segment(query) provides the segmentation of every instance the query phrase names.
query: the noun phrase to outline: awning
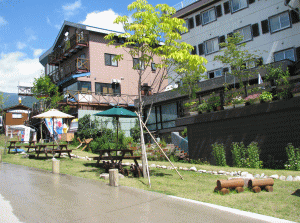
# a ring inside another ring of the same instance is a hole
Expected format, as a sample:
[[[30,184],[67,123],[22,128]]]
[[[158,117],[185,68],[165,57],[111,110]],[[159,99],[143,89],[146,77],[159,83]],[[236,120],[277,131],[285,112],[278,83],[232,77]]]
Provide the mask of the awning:
[[[75,74],[68,77],[58,82],[57,85],[59,86],[71,80],[79,77],[90,76],[90,72],[87,73]]]

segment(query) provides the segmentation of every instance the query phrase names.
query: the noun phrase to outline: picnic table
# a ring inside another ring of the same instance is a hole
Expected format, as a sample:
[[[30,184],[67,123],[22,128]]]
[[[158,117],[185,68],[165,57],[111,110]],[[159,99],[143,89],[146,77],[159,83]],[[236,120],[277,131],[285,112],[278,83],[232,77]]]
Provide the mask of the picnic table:
[[[48,153],[52,154],[55,153],[59,153],[59,158],[61,155],[61,153],[68,153],[68,154],[71,159],[71,154],[72,150],[68,149],[68,145],[66,144],[59,144],[59,146],[56,144],[39,144],[41,145],[37,145],[37,147],[35,151],[37,155],[37,159],[39,156],[39,154],[44,153],[45,153],[46,157],[48,157]],[[52,147],[52,149],[49,149],[49,147]],[[54,148],[57,147],[56,149]]]
[[[35,141],[30,141],[28,142],[29,144],[24,146],[26,149],[27,147],[27,153],[31,152],[28,150],[33,149],[36,151],[36,150],[38,146],[37,146]]]
[[[139,167],[137,160],[141,158],[141,156],[134,156],[133,153],[134,150],[127,149],[123,150],[119,149],[115,149],[109,150],[100,150],[99,153],[99,157],[93,157],[94,161],[96,159],[97,161],[96,166],[99,166],[99,162],[102,160],[109,160],[113,163],[116,161],[118,161],[118,163],[121,163],[123,159],[133,159],[137,167],[138,165]],[[105,153],[109,154],[106,157],[105,155],[104,157]],[[124,156],[127,154],[129,154],[129,156]],[[112,154],[115,153],[115,155]]]
[[[16,149],[17,152],[17,149],[21,147],[21,145],[17,145],[15,144],[23,142],[21,141],[16,141],[18,140],[14,141],[16,140],[13,140],[9,141],[10,145],[9,143],[8,149],[8,153],[10,153],[10,149]]]

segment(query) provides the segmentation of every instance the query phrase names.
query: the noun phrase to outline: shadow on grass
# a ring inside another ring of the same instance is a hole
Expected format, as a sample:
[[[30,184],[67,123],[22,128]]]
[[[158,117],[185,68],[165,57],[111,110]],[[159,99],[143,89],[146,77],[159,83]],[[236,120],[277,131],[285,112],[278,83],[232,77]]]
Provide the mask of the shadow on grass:
[[[157,170],[151,170],[150,172],[150,176],[162,177],[167,176],[173,176],[173,174],[168,174],[156,171]]]

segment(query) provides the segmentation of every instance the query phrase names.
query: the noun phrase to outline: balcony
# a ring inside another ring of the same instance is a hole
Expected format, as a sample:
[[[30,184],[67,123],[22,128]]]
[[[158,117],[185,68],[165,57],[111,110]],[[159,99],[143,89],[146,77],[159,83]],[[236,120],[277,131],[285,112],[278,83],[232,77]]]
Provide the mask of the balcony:
[[[66,64],[62,67],[58,69],[56,69],[52,72],[49,75],[49,76],[54,83],[57,83],[67,77],[73,74],[85,73],[89,72],[90,69],[89,64],[89,60],[87,59],[81,58],[77,58],[77,59],[70,62]]]
[[[134,106],[134,102],[138,97],[138,95],[113,94],[100,94],[96,92],[84,91],[72,91],[68,90],[64,92],[65,98],[64,102],[62,102],[62,103],[70,105],[83,104],[88,104],[92,106],[111,106],[115,105],[128,106]]]
[[[74,34],[69,40],[65,41],[64,42],[62,45],[54,49],[52,53],[48,55],[48,63],[51,65],[58,65],[73,54],[77,53],[78,51],[84,47],[88,47],[88,34]]]

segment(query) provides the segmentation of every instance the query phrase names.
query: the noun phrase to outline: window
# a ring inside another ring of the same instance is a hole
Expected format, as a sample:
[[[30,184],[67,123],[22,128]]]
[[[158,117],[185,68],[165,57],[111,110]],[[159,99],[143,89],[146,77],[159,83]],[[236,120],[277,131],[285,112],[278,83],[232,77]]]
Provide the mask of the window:
[[[114,59],[116,55],[110,54],[105,54],[105,65],[108,66],[113,66],[117,67],[118,66],[118,62],[119,61],[115,60]]]
[[[193,46],[193,50],[191,52],[192,55],[196,55],[198,53],[196,51],[197,47],[195,46]]]
[[[232,12],[235,12],[247,7],[248,5],[247,0],[232,0],[231,2]]]
[[[79,81],[78,84],[78,90],[82,92],[83,93],[88,93],[86,92],[91,91],[91,82]]]
[[[188,21],[188,28],[189,30],[194,28],[194,20],[192,16],[191,18],[190,18],[186,21]]]
[[[156,68],[155,63],[151,63],[151,69],[152,71],[156,71]]]
[[[208,78],[210,79],[223,76],[223,69],[219,69],[217,70],[216,70],[208,72]]]
[[[21,119],[22,118],[22,114],[16,113],[12,113],[12,118],[15,119]]]
[[[209,54],[215,52],[219,50],[219,47],[218,38],[214,38],[214,39],[209,40],[205,42],[205,54]]]
[[[274,59],[275,63],[276,61],[280,61],[283,60],[288,59],[292,61],[295,61],[295,53],[294,49],[287,49],[289,50],[285,50],[280,52],[274,53]]]
[[[144,70],[145,68],[144,62],[139,60],[138,58],[134,58],[133,61],[133,68],[136,69]]]
[[[245,42],[253,39],[252,38],[251,26],[247,26],[245,27],[244,27],[235,31],[235,32],[239,32],[243,37],[242,43],[243,42]]]
[[[289,13],[287,12],[280,14],[270,18],[269,20],[270,22],[271,33],[274,32],[287,28],[291,26],[290,22]]]
[[[120,95],[121,93],[120,84],[118,83],[111,83],[113,84],[105,83],[100,83],[96,82],[95,85],[95,93],[97,94],[101,94],[101,95],[105,94],[109,94]]]
[[[202,25],[201,24],[201,15],[199,14],[195,16],[196,26]]]
[[[215,8],[213,8],[209,10],[202,13],[202,25],[204,25],[216,20]]]
[[[185,32],[181,32],[181,34],[185,34],[185,33],[189,32],[188,26],[188,20],[185,20],[185,24],[184,22],[183,27],[186,27],[188,30]]]

